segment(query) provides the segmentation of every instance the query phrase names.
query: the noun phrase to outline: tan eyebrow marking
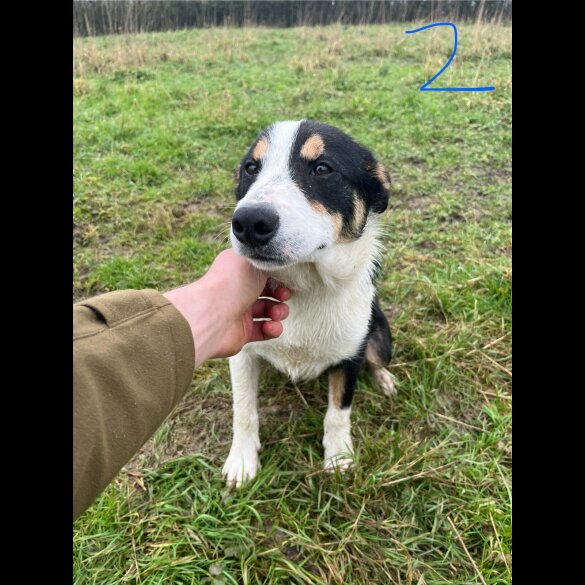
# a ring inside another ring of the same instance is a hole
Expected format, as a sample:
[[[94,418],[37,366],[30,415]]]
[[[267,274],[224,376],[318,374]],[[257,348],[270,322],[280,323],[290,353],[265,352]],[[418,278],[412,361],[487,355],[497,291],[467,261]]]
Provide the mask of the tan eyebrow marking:
[[[252,158],[256,160],[260,160],[266,155],[268,148],[268,143],[267,139],[263,137],[258,142],[255,146],[252,152]]]
[[[313,134],[313,135],[309,137],[303,145],[300,151],[300,155],[301,157],[311,161],[316,159],[323,154],[325,146],[323,140],[321,136],[317,134]]]

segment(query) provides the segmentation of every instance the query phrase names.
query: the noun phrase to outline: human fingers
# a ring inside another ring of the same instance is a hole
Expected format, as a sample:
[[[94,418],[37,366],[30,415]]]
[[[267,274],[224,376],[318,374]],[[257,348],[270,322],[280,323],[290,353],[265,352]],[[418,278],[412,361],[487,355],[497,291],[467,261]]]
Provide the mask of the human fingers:
[[[261,318],[269,318],[276,321],[284,319],[289,315],[289,308],[286,304],[267,299],[258,299],[252,308],[252,317],[256,319]]]
[[[280,321],[287,318],[289,314],[289,308],[287,304],[283,303],[275,303],[271,301],[267,301],[265,313],[268,317],[274,321]]]
[[[263,336],[264,340],[276,338],[280,336],[283,332],[283,324],[279,321],[266,321],[260,323]]]
[[[247,342],[263,341],[279,337],[283,331],[283,324],[279,321],[252,321],[252,329]]]
[[[276,289],[273,289],[268,286],[266,286],[260,295],[262,297],[269,297],[277,300],[281,302],[286,301],[290,299],[292,295],[292,291],[283,285],[279,285]]]

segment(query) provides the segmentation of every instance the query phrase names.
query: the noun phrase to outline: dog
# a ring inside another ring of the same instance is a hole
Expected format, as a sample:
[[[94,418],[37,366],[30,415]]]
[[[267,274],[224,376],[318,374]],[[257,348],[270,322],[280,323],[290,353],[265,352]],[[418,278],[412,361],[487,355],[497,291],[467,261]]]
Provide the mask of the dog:
[[[280,338],[250,343],[229,360],[233,397],[233,442],[223,469],[223,476],[229,485],[238,487],[255,477],[259,466],[259,421],[257,407],[258,380],[262,362],[267,362],[296,381],[307,381],[329,372],[328,408],[324,421],[324,466],[326,470],[345,469],[351,465],[353,451],[350,417],[353,396],[359,372],[366,361],[371,367],[375,380],[386,395],[395,393],[394,378],[386,368],[392,356],[392,338],[388,322],[378,303],[375,286],[381,250],[379,217],[387,208],[391,187],[390,175],[370,151],[337,128],[311,120],[277,122],[262,131],[244,157],[236,172],[236,207],[232,217],[230,238],[233,249],[258,268],[268,272],[273,280],[288,287],[293,293],[288,303],[290,311]]]

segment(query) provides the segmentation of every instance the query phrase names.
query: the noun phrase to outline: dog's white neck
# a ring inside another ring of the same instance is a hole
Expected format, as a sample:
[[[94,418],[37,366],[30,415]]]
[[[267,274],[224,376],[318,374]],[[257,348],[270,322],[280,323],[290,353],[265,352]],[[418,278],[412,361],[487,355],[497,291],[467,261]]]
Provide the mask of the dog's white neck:
[[[322,289],[322,294],[330,294],[347,287],[349,283],[362,283],[369,290],[372,286],[375,264],[381,253],[379,220],[377,216],[370,215],[361,237],[351,243],[339,243],[328,249],[316,252],[308,261],[299,263],[289,267],[271,272],[271,277],[296,292],[310,291],[314,294],[316,289]]]

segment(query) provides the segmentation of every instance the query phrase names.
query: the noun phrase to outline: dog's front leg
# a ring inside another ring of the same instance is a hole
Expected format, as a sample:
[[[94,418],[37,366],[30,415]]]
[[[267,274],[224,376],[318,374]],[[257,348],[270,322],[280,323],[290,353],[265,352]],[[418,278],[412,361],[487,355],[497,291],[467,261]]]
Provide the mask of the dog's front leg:
[[[329,370],[329,403],[324,422],[324,431],[323,444],[325,452],[324,468],[331,472],[336,466],[341,470],[347,469],[352,464],[353,446],[351,435],[351,406],[355,387],[363,358],[362,352],[354,359],[344,361]]]
[[[258,415],[257,408],[257,395],[260,365],[258,357],[250,355],[245,349],[229,360],[233,395],[233,439],[231,449],[223,468],[223,475],[229,485],[239,487],[246,481],[255,477],[259,466],[258,457],[258,452],[260,448]]]

